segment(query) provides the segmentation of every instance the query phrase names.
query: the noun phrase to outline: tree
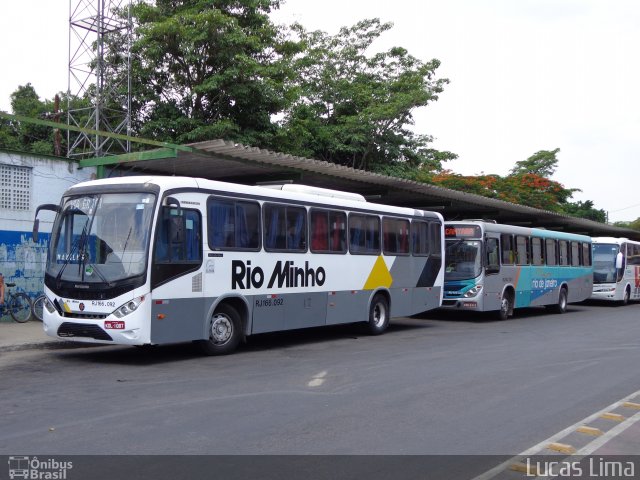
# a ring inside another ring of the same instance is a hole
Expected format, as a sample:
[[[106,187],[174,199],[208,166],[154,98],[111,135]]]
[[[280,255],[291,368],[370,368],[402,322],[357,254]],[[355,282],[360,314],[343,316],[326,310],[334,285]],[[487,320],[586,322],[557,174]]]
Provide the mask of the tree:
[[[291,27],[306,48],[296,58],[293,68],[297,73],[292,85],[293,102],[285,111],[274,147],[278,150],[301,156],[315,158],[343,165],[413,178],[422,170],[433,171],[442,169],[442,162],[456,157],[454,153],[437,151],[429,146],[433,139],[429,135],[416,134],[409,128],[413,123],[412,113],[416,108],[425,106],[438,98],[448,80],[435,78],[435,72],[441,63],[435,59],[425,63],[410,55],[404,48],[394,47],[385,52],[366,55],[372,43],[393,26],[388,23],[381,23],[378,19],[362,20],[351,27],[343,27],[335,37],[321,31],[308,32],[299,24]]]
[[[516,162],[515,166],[511,170],[510,175],[515,175],[532,174],[547,178],[551,177],[556,170],[558,161],[557,155],[561,149],[557,148],[551,151],[543,150],[537,152],[525,160]]]
[[[284,87],[285,81],[291,74],[286,58],[298,50],[295,43],[285,40],[280,29],[271,22],[267,14],[279,6],[279,0],[156,0],[153,4],[140,0],[132,8],[132,16],[136,25],[133,48],[133,73],[136,80],[133,95],[132,116],[135,129],[140,136],[179,143],[222,138],[258,146],[268,146],[277,128],[271,118],[284,108],[286,96]]]
[[[632,229],[640,231],[640,217],[635,220],[630,222],[626,221],[619,221],[614,223],[614,226],[618,226],[619,227]]]
[[[587,201],[568,202],[563,209],[566,214],[574,216],[588,219],[603,223],[605,223],[607,219],[606,212],[602,209],[596,209],[593,202],[590,200],[585,200]]]
[[[524,161],[518,161],[508,175],[504,177],[497,175],[463,176],[449,171],[440,172],[431,178],[432,183],[445,187],[469,192],[514,203],[602,222],[606,222],[606,215],[603,210],[595,209],[593,202],[589,200],[574,202],[569,201],[574,193],[581,190],[566,188],[561,184],[549,178],[557,168],[558,160],[557,155],[561,149],[557,148],[553,150],[542,150],[537,152]]]

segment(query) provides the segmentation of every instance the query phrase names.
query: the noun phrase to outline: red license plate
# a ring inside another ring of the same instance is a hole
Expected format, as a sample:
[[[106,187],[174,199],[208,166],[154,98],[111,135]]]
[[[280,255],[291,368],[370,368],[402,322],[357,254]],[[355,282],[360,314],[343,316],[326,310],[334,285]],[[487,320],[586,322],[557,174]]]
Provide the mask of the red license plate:
[[[124,329],[125,327],[125,322],[123,321],[105,321],[104,326],[105,329]]]

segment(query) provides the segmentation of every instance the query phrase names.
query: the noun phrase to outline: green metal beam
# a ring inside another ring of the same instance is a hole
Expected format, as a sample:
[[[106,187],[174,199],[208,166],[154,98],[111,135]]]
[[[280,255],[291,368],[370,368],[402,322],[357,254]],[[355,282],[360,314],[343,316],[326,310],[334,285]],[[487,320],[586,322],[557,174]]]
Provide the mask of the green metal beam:
[[[115,133],[101,131],[73,126],[47,120],[36,119],[19,115],[10,114],[0,111],[0,118],[28,123],[60,129],[74,131],[92,135],[96,135],[104,137],[111,138],[164,148],[168,148],[180,151],[193,152],[197,150],[195,148],[170,143],[157,141]]]
[[[132,162],[145,161],[170,158],[177,158],[178,155],[176,150],[171,148],[165,148],[139,152],[103,157],[98,157],[83,159],[79,160],[79,167],[83,168],[96,166],[115,165],[125,162]]]

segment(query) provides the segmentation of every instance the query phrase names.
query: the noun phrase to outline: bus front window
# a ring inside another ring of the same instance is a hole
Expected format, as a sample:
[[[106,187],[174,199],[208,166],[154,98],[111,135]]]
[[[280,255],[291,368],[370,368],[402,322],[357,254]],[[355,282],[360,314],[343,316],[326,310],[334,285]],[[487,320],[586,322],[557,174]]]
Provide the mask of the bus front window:
[[[459,240],[447,241],[445,255],[445,280],[458,280],[476,278],[481,274],[482,260],[481,251],[482,253],[482,245],[481,241],[475,240]]]
[[[593,243],[593,260],[594,276],[593,280],[595,284],[608,283],[615,283],[617,279],[616,262],[616,258],[619,251],[619,246],[614,244],[597,244]]]
[[[144,193],[112,193],[107,194],[78,196],[65,199],[52,231],[47,274],[53,277],[57,280],[111,285],[119,280],[140,275],[145,272],[149,242],[148,237],[151,227],[155,196]]]

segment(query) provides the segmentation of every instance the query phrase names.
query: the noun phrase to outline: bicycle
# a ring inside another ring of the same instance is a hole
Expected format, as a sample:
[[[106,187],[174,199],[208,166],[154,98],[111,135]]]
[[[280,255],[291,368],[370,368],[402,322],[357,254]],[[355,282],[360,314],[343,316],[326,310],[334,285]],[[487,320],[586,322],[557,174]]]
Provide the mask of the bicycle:
[[[32,315],[38,320],[42,322],[43,320],[43,313],[44,305],[47,299],[46,295],[43,293],[36,297],[32,304]]]
[[[15,322],[22,323],[26,322],[30,319],[32,312],[32,303],[30,297],[25,293],[20,292],[16,293],[11,293],[11,288],[15,287],[15,283],[5,283],[6,288],[5,303],[1,307],[3,312],[2,315],[8,313]]]

